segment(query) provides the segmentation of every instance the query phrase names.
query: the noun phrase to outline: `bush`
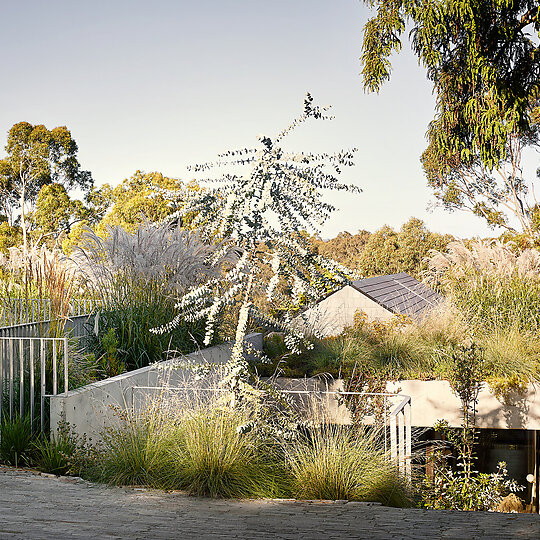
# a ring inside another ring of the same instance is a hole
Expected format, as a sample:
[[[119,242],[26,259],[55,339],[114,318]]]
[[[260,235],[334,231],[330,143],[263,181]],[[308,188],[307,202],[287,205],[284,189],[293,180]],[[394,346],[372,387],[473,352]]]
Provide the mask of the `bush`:
[[[524,489],[514,481],[508,478],[505,462],[499,462],[496,473],[478,473],[468,476],[461,471],[455,472],[451,468],[436,467],[433,478],[425,477],[422,486],[422,506],[431,509],[443,509],[473,511],[494,511],[506,495]]]

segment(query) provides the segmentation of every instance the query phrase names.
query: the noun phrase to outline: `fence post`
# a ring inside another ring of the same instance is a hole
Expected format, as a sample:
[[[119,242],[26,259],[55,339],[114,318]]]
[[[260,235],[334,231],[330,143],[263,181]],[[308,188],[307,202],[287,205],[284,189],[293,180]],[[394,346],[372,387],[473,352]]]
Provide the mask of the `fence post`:
[[[24,344],[23,340],[19,340],[19,375],[20,379],[19,384],[19,411],[20,417],[22,420],[24,413]]]
[[[412,446],[412,411],[411,402],[409,401],[405,407],[405,418],[406,440],[406,474],[409,479],[411,478]]]
[[[64,336],[64,393],[66,397],[68,395],[69,387],[69,378],[68,380],[69,374],[69,367],[68,344],[68,338]]]
[[[390,447],[391,457],[394,462],[397,462],[398,455],[397,442],[397,432],[396,419],[395,415],[390,415]]]
[[[404,417],[404,413],[402,409],[398,414],[397,417],[399,429],[398,440],[399,469],[400,473],[405,473],[405,438]]]
[[[43,433],[44,429],[45,418],[44,413],[44,406],[46,389],[45,380],[45,364],[46,360],[45,347],[45,340],[42,338],[40,338],[40,368],[41,372],[40,393],[40,429]]]
[[[13,386],[14,382],[14,340],[10,338],[9,357],[9,417],[11,421],[13,417],[13,406],[14,390]]]
[[[4,381],[4,362],[5,340],[0,339],[0,423],[2,422],[3,416],[3,403]]]
[[[30,348],[29,352],[30,356],[29,365],[30,390],[30,412],[31,430],[33,433],[34,427],[34,401],[35,397],[34,395],[35,389],[34,384],[34,339],[30,339]]]

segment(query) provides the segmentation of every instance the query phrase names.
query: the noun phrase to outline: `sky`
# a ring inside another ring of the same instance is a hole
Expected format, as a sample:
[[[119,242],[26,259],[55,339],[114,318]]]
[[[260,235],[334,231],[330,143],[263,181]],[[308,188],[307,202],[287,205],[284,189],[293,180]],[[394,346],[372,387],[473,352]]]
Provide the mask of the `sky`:
[[[449,213],[441,209],[426,210],[433,200],[418,160],[426,145],[425,133],[435,111],[430,82],[407,45],[395,59],[392,77],[379,94],[364,94],[361,77],[362,29],[371,12],[360,0],[147,0],[94,0],[87,2],[68,0],[0,0],[2,15],[0,33],[0,62],[3,74],[0,90],[0,140],[3,145],[10,126],[22,120],[49,127],[67,125],[78,144],[81,167],[91,171],[97,185],[107,182],[114,186],[140,169],[190,181],[193,176],[185,166],[213,160],[220,151],[255,146],[257,134],[275,135],[301,112],[305,93],[310,92],[318,105],[331,105],[334,121],[305,124],[289,140],[290,149],[322,152],[358,147],[356,166],[344,173],[343,180],[361,187],[362,194],[329,194],[327,199],[339,208],[322,229],[321,236],[328,239],[341,231],[374,230],[386,224],[398,228],[412,216],[422,218],[431,230],[463,237],[494,235],[479,218],[462,212]]]

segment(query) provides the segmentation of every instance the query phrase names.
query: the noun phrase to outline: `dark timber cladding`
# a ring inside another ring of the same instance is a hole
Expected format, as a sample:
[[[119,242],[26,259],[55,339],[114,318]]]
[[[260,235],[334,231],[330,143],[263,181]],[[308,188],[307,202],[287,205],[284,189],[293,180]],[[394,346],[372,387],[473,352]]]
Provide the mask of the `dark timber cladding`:
[[[354,281],[352,284],[353,287],[393,313],[408,315],[414,318],[419,317],[423,311],[433,307],[443,299],[439,294],[417,280],[405,273],[380,276]]]

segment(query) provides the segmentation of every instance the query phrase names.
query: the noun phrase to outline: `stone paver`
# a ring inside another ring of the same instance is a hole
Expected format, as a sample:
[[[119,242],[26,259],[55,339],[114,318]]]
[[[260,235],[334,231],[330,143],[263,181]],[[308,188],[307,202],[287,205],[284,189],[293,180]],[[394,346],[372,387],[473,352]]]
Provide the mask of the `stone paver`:
[[[506,539],[521,538],[540,539],[540,515],[505,514],[397,509],[361,503],[333,503],[301,501],[236,501],[214,500],[189,497],[184,494],[135,489],[114,488],[68,479],[44,477],[29,471],[0,468],[0,538],[41,539],[86,538],[107,539],[201,539],[210,538],[231,539],[235,538],[252,539],[419,539],[423,538],[466,539]]]

